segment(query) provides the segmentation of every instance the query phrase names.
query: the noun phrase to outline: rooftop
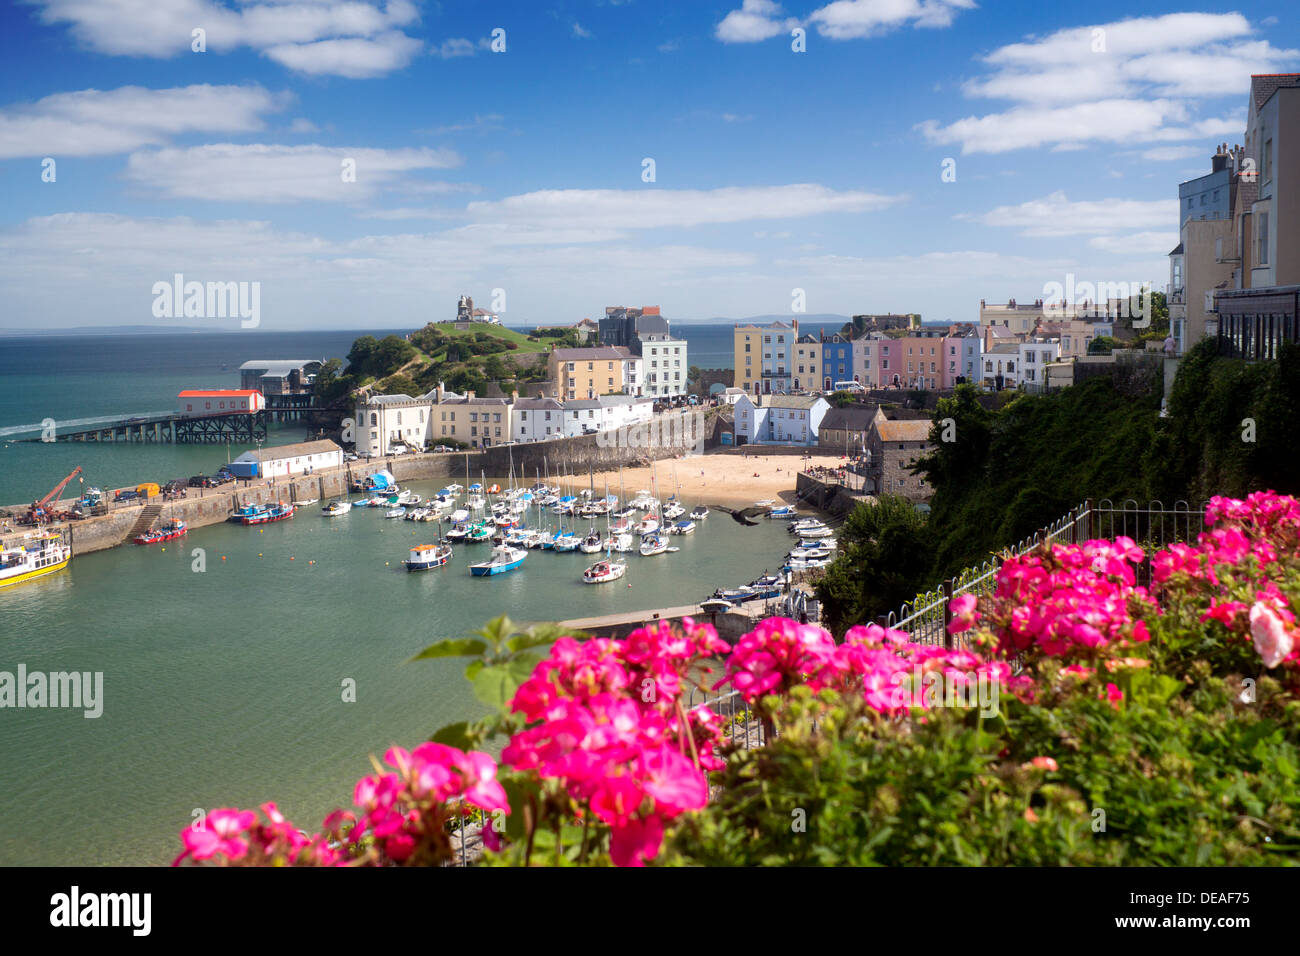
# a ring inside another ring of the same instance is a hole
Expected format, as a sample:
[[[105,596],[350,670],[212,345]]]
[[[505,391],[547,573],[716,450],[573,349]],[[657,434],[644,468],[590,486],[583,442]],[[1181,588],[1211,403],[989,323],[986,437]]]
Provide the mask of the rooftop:
[[[555,348],[550,354],[560,361],[592,361],[625,360],[632,356],[630,351],[624,347],[602,346],[579,348]]]
[[[897,420],[877,421],[875,427],[882,441],[887,442],[928,442],[932,422],[928,419],[917,420]]]
[[[761,396],[761,407],[793,409],[810,409],[819,402],[825,402],[823,398],[812,396],[801,396],[766,394]]]
[[[263,448],[259,450],[251,450],[239,456],[239,460],[264,462],[272,460],[281,460],[331,452],[341,451],[341,447],[331,440],[318,440],[309,442]]]

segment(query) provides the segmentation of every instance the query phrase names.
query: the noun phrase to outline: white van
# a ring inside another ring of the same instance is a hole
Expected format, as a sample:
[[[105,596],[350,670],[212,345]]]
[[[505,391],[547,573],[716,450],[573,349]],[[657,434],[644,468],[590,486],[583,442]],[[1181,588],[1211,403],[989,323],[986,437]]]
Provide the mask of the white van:
[[[834,383],[833,391],[848,391],[850,392],[865,391],[865,389],[860,382],[854,381],[842,381]]]

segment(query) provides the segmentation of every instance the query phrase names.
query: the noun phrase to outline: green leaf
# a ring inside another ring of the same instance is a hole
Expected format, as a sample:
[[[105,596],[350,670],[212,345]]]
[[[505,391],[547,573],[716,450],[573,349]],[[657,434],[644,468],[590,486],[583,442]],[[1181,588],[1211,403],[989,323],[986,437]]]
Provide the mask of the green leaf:
[[[469,739],[467,732],[469,725],[467,721],[461,721],[444,726],[434,733],[430,739],[431,741],[467,751],[473,748],[474,742]]]
[[[472,683],[475,696],[484,703],[499,710],[504,710],[518,688],[531,674],[539,657],[531,654],[517,656],[502,663],[482,667],[473,678]]]
[[[487,645],[482,641],[471,639],[452,639],[439,642],[429,646],[410,659],[411,661],[444,657],[465,656],[478,656],[487,650]]]

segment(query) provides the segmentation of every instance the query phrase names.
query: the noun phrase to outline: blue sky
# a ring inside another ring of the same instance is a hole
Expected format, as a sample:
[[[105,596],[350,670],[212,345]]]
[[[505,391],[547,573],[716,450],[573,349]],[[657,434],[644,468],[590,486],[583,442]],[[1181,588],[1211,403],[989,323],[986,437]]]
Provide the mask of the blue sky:
[[[778,4],[765,0],[670,4],[640,0],[510,4],[352,0],[23,0],[1,12],[0,53],[6,64],[0,98],[0,272],[7,295],[0,328],[154,324],[152,284],[181,272],[188,281],[260,282],[262,329],[415,326],[451,315],[460,292],[487,304],[502,289],[508,324],[571,322],[614,304],[659,304],[672,320],[791,313],[794,289],[803,289],[808,313],[921,312],[927,321],[974,321],[980,300],[1035,299],[1050,281],[1167,281],[1167,253],[1177,242],[1177,183],[1207,171],[1216,143],[1241,143],[1250,73],[1300,70],[1300,36],[1289,4],[1056,4],[962,0],[852,0]],[[237,319],[203,318],[202,327],[239,328]],[[203,28],[206,51],[194,52],[193,29]],[[955,181],[942,181],[944,159],[954,160]],[[495,29],[504,30],[504,51],[490,49]],[[654,182],[643,181],[644,159],[654,159]],[[54,182],[42,180],[45,159],[54,159]]]

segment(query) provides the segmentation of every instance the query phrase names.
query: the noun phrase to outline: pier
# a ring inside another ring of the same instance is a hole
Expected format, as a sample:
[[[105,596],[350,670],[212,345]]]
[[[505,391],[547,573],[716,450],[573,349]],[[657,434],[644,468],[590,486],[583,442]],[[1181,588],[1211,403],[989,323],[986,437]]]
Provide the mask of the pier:
[[[192,416],[173,413],[125,418],[83,426],[74,426],[64,431],[56,425],[51,437],[17,438],[13,440],[26,442],[55,441],[161,444],[205,444],[252,443],[267,440],[267,422],[278,413],[265,411],[224,415]],[[296,417],[309,409],[294,409],[281,412]]]

